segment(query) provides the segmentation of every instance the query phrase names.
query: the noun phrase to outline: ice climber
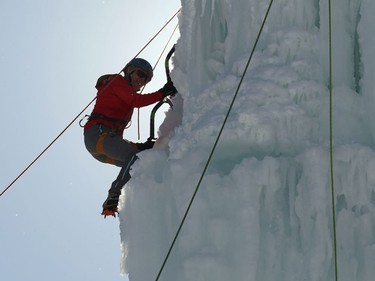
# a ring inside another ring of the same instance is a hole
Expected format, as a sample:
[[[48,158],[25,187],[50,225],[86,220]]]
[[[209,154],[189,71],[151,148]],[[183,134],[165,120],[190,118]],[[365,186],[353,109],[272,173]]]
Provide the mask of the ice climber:
[[[150,105],[159,101],[170,95],[174,95],[177,91],[172,82],[167,82],[162,88],[155,92],[148,94],[139,94],[138,91],[152,79],[153,75],[153,70],[150,64],[146,60],[139,58],[135,58],[128,63],[122,71],[124,75],[116,74],[110,74],[104,75],[99,78],[95,87],[98,91],[95,106],[84,128],[84,140],[86,148],[94,158],[101,162],[115,165],[121,167],[118,177],[113,182],[108,192],[108,196],[102,205],[103,209],[102,213],[105,217],[110,215],[115,216],[118,211],[118,206],[119,196],[123,187],[130,178],[130,168],[137,158],[136,154],[143,150],[153,148],[154,141],[149,140],[144,143],[133,143],[123,138],[123,132],[131,120],[132,115],[134,108],[138,108]]]

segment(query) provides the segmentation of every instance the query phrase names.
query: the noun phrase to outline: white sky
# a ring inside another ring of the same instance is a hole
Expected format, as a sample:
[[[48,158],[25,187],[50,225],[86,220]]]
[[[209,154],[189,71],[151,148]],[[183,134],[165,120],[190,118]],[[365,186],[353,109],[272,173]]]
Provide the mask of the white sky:
[[[166,0],[144,0],[132,1],[66,0],[62,1],[36,0],[0,1],[0,70],[1,92],[0,110],[3,117],[0,145],[2,151],[0,181],[1,191],[48,145],[95,96],[95,83],[98,76],[107,73],[117,73],[152,37],[180,7],[180,1]],[[108,218],[104,220],[100,214],[102,203],[112,182],[117,175],[119,168],[97,162],[86,151],[83,144],[82,130],[76,121],[53,146],[0,198],[0,265],[1,279],[14,281],[35,280],[43,281],[126,280],[120,277],[120,240],[118,219]],[[140,56],[154,64],[177,23],[176,18],[166,29]],[[166,82],[163,66],[164,55],[153,80],[144,92],[157,90]],[[141,109],[141,140],[147,139],[149,130],[149,111]],[[125,135],[132,140],[137,142],[137,119]],[[158,119],[163,118],[163,108],[158,112]],[[91,113],[92,106],[85,112]],[[177,33],[172,43],[178,39]]]

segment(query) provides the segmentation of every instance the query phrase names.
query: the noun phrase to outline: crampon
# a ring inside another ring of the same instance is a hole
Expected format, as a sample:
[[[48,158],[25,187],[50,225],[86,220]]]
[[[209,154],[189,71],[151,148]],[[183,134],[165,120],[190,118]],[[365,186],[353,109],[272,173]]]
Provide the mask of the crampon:
[[[116,217],[116,214],[118,214],[118,210],[116,207],[115,210],[105,209],[104,208],[101,214],[104,216],[105,219],[107,216],[111,216]]]
[[[107,216],[111,216],[116,217],[116,213],[118,214],[118,207],[119,196],[120,194],[112,192],[109,192],[107,199],[105,201],[102,206],[103,207],[102,216],[103,214],[105,219]]]

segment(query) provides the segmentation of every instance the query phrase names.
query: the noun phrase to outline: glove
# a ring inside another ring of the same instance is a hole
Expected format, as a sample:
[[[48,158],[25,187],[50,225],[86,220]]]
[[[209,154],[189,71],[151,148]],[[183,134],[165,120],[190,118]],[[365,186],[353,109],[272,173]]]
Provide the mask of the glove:
[[[137,148],[141,151],[153,148],[153,147],[155,143],[155,141],[153,140],[147,140],[146,142],[142,143],[136,143]]]
[[[173,83],[172,81],[168,81],[159,91],[160,92],[163,94],[163,97],[172,96],[173,96],[177,93],[177,89],[175,88]]]

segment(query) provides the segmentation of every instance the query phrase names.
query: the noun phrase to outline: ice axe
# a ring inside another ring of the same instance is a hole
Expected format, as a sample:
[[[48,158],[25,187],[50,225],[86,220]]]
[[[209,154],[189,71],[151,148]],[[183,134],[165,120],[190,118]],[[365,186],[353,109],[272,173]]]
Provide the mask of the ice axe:
[[[157,111],[164,103],[168,103],[169,104],[171,108],[173,108],[173,104],[171,100],[167,97],[157,103],[153,108],[150,115],[150,137],[146,140],[148,141],[152,141],[156,139],[155,136],[155,115]],[[166,57],[165,62],[165,66],[167,81],[171,81],[169,65],[169,61],[175,50],[175,46],[174,44],[172,48],[169,52]]]

